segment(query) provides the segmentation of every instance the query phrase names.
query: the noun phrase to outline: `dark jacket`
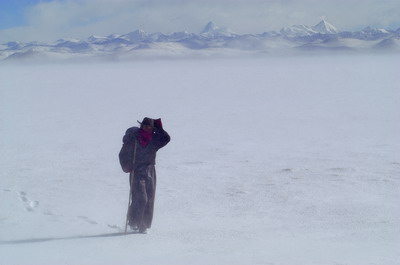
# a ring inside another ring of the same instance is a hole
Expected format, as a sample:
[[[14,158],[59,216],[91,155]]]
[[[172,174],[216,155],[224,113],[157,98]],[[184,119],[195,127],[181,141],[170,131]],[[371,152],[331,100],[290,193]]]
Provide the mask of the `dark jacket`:
[[[156,152],[161,148],[165,146],[170,141],[170,137],[166,131],[161,128],[156,128],[153,135],[152,139],[146,147],[140,145],[137,139],[139,131],[139,127],[130,127],[126,132],[123,138],[123,145],[119,154],[119,158],[121,166],[124,172],[130,172],[133,170],[135,171],[135,175],[140,175],[145,171],[147,167],[156,165]],[[135,161],[134,161],[135,144],[136,146],[136,150]]]

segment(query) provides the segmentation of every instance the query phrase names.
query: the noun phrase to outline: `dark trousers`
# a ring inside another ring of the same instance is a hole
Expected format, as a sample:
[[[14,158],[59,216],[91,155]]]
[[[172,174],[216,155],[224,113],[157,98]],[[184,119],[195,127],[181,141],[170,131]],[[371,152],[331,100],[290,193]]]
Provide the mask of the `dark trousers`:
[[[151,227],[153,217],[155,196],[156,186],[156,174],[154,166],[150,166],[146,171],[144,175],[143,172],[135,173],[133,179],[134,180],[130,179],[130,183],[132,186],[132,200],[131,204],[129,208],[129,226],[137,226],[140,230],[144,230]],[[133,180],[133,185],[131,182]]]

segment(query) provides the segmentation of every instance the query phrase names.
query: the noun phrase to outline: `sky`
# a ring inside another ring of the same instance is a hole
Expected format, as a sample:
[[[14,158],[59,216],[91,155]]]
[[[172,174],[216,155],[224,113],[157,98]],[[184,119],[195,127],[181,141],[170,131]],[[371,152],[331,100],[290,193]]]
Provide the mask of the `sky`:
[[[140,28],[148,33],[161,32],[166,33],[186,30],[198,34],[210,20],[217,25],[228,28],[239,34],[252,33],[261,33],[273,30],[279,30],[283,27],[302,24],[310,26],[315,25],[323,18],[340,30],[345,31],[359,30],[369,26],[394,30],[400,28],[400,0],[0,0],[0,43],[11,41],[55,41],[61,38],[75,38],[84,39],[92,35],[126,34]]]

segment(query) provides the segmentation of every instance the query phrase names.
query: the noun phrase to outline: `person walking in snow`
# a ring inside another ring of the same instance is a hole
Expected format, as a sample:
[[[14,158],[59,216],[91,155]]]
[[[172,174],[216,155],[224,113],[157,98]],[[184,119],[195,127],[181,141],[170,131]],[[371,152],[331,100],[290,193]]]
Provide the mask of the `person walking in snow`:
[[[131,193],[132,199],[128,209],[128,223],[131,229],[142,233],[146,233],[147,229],[151,228],[153,216],[156,185],[156,173],[155,169],[156,157],[156,152],[161,148],[168,144],[170,140],[170,136],[163,128],[161,119],[153,119],[146,117],[139,123],[141,128],[135,127],[128,128],[123,138],[123,145],[119,154],[119,158],[122,169],[125,173],[131,173],[130,177]]]

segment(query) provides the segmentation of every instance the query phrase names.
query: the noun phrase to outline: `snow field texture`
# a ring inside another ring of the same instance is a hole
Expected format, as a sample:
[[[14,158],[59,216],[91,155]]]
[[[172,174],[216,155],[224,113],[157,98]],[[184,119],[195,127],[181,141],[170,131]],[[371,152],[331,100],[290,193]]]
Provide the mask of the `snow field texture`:
[[[400,125],[399,56],[358,56],[268,57],[256,59],[138,61],[126,63],[84,64],[0,65],[0,263],[5,264],[112,264],[316,264],[387,265],[400,264],[400,211],[398,204],[400,197]],[[124,131],[146,116],[160,118],[173,140],[157,154],[157,167],[158,182],[153,227],[147,235],[123,235],[128,197],[128,176],[119,168],[118,155]]]

